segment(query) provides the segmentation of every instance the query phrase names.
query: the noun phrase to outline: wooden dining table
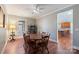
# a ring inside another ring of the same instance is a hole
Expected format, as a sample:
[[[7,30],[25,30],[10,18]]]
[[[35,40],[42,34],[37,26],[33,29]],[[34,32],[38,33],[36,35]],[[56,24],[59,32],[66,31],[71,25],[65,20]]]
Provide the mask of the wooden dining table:
[[[35,53],[39,52],[41,47],[40,48],[39,43],[42,43],[43,41],[42,34],[41,33],[38,33],[34,34],[29,34],[30,40],[31,43],[29,45],[30,49],[33,49],[28,52],[32,52],[31,51],[33,52],[34,50],[34,54]],[[31,44],[33,45],[30,45]]]
[[[37,53],[39,51],[38,44],[41,40],[42,42],[42,38],[41,34],[29,34],[30,38],[30,42],[31,42],[29,45],[30,49],[29,47],[29,53]],[[30,44],[31,44],[31,45],[30,46]]]
[[[42,35],[40,34],[30,34],[30,39],[38,40],[42,39]]]

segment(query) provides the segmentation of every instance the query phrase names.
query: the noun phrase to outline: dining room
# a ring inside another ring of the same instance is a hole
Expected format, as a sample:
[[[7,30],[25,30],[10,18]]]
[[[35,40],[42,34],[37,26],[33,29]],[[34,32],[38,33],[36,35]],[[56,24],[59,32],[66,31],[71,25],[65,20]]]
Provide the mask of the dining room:
[[[57,24],[58,24],[57,21],[57,14],[61,12],[59,12],[60,10],[58,9],[64,10],[61,8],[67,9],[65,8],[70,8],[70,10],[72,6],[75,8],[73,4],[63,4],[65,5],[59,4],[9,4],[11,5],[5,4],[7,13],[7,25],[6,30],[7,28],[7,38],[6,43],[2,51],[3,54],[64,54],[62,53],[69,54],[78,53],[77,50],[78,49],[73,49],[73,48],[72,46],[72,51],[68,50],[67,50],[68,52],[65,51],[64,53],[63,51],[59,46],[58,39],[57,34],[58,36],[57,27],[58,29]],[[68,44],[67,43],[70,42],[70,41],[67,42],[66,40],[64,44],[64,42],[62,38],[61,39],[61,46],[66,46],[66,44],[67,44],[67,47],[66,48],[71,45]],[[69,38],[66,39],[69,40]],[[68,22],[67,24],[69,24]],[[54,8],[51,8],[52,7]],[[57,10],[59,11],[56,11]]]
[[[38,21],[39,20],[40,22],[39,18],[35,18],[39,16],[38,13],[39,13],[40,15],[44,12],[43,11],[40,13],[39,12],[39,10],[37,14],[35,11],[37,8],[38,10],[40,6],[40,9],[44,9],[44,6],[46,10],[48,8],[49,8],[48,6],[52,6],[50,5],[49,5],[46,7],[45,7],[46,5],[40,5],[42,4],[38,5],[40,4],[35,5],[34,3],[34,5],[30,4],[22,5],[21,4],[17,5],[16,4],[14,5],[6,5],[6,7],[8,15],[8,26],[7,28],[8,32],[8,36],[9,40],[8,38],[6,45],[3,50],[2,53],[8,54],[7,53],[11,54],[12,53],[17,53],[15,54],[20,53],[30,53],[28,54],[33,53],[41,53],[39,54],[45,53],[43,54],[48,53],[46,54],[51,53],[56,53],[57,49],[57,43],[52,41],[52,37],[55,41],[56,39],[56,31],[49,32],[49,30],[47,33],[47,29],[43,31],[42,32],[42,28],[40,28]],[[35,10],[29,10],[28,12],[32,12],[32,14],[30,14],[30,17],[29,14],[25,14],[24,12],[20,10],[18,12],[18,10],[21,6],[21,8],[23,11],[25,7],[27,11],[29,9],[31,8]],[[44,23],[41,22],[41,24],[43,27],[44,28],[46,27]],[[29,36],[28,40],[27,39],[26,40],[27,36]],[[43,21],[46,23],[48,22]],[[55,29],[56,29],[56,28],[54,25]],[[12,10],[15,9],[17,10]],[[29,17],[25,17],[26,16],[27,16]],[[48,27],[51,25],[47,26]],[[32,43],[33,40],[33,45]],[[35,7],[36,9],[34,9]],[[30,41],[28,42],[26,41]],[[17,13],[14,13],[15,12]]]
[[[37,59],[37,58],[40,59],[68,59],[79,58],[79,26],[79,1],[73,0],[74,1],[68,0],[69,1],[61,0],[49,0],[51,1],[47,0],[1,0],[0,3],[0,56],[1,54],[0,58],[5,59]]]

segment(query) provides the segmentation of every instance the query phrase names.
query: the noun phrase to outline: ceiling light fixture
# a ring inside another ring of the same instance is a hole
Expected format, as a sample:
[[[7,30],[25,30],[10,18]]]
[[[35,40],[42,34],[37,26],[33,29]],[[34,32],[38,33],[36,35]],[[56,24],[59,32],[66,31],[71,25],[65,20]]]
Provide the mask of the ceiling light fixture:
[[[32,14],[39,14],[40,12],[40,8],[38,4],[34,5],[33,6],[33,10]]]

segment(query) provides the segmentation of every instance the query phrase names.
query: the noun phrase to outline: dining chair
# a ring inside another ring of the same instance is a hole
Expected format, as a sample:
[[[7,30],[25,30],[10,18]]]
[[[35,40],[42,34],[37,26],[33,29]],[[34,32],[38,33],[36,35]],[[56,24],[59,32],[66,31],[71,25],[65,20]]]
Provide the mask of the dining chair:
[[[41,51],[43,50],[41,45],[42,43],[42,39],[40,39],[36,41],[36,49],[38,49],[37,52],[38,53],[40,54],[44,52]]]
[[[48,54],[49,53],[48,46],[49,36],[46,36],[42,37],[42,40],[38,42],[37,46],[40,48],[41,53],[45,53],[44,52],[46,49]]]
[[[30,39],[29,35],[23,34],[24,40],[24,47],[25,53],[28,53],[28,47],[29,49],[28,44],[28,40]]]
[[[36,41],[33,39],[29,39],[28,42],[29,49],[28,53],[33,54],[35,54],[37,52],[36,45]]]
[[[49,54],[48,46],[49,36],[46,36],[43,38],[44,42],[44,47],[47,51]]]

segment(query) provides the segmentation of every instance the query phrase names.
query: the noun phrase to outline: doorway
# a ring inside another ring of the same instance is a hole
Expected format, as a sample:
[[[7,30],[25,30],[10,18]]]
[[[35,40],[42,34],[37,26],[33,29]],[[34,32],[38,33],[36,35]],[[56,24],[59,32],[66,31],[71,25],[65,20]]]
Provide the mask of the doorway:
[[[57,39],[58,45],[58,49],[60,53],[72,53],[71,50],[72,52],[72,48],[73,42],[72,44],[73,40],[73,10],[67,10],[69,11],[65,11],[57,14]]]
[[[25,21],[18,21],[17,32],[18,36],[23,36],[23,34],[25,30]]]

